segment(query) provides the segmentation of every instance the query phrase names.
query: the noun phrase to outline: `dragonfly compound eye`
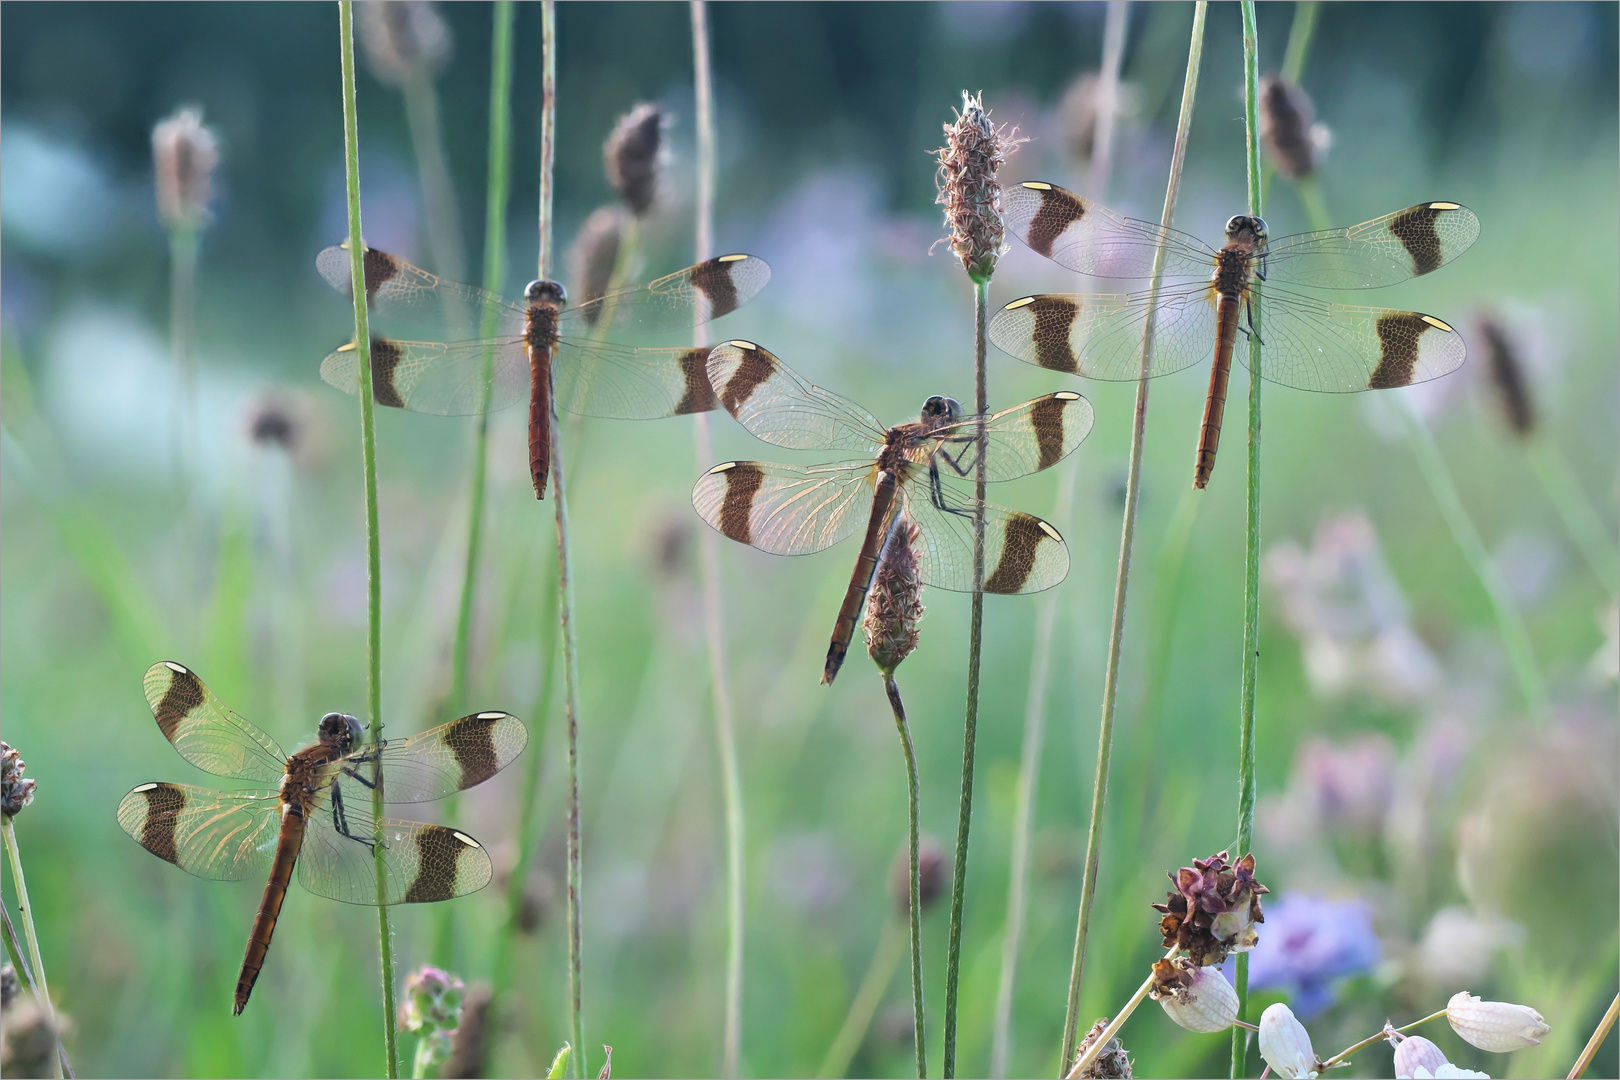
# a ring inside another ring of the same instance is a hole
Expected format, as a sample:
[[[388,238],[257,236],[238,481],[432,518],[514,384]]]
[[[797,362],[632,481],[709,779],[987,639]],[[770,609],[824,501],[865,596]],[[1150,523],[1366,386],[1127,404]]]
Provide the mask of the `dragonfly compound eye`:
[[[534,280],[525,289],[525,299],[529,304],[542,303],[550,303],[560,307],[566,305],[567,301],[566,291],[563,285],[559,282],[547,280]]]

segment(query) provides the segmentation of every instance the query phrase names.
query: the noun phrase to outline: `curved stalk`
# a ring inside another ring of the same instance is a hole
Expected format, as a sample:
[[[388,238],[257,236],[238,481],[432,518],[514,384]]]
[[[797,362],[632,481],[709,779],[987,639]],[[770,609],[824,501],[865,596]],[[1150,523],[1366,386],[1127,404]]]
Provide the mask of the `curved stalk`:
[[[1620,1012],[1620,994],[1611,1003],[1597,1027],[1569,1073],[1567,1080],[1577,1080],[1584,1072],[1612,1029]]]
[[[12,817],[5,816],[0,831],[14,878],[14,885],[32,967],[24,967],[38,1002],[46,1015],[58,1052],[52,1055],[56,1080],[62,1080],[65,1051],[61,1046],[60,1038],[61,1030],[49,992],[33,917],[33,908],[26,888]]]

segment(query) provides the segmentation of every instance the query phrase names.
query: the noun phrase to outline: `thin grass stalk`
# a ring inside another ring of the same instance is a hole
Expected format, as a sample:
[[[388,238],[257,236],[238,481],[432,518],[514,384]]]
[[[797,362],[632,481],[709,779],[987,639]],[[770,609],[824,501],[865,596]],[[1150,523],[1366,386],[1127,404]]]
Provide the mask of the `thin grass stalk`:
[[[20,917],[22,922],[34,975],[30,981],[37,984],[36,997],[46,1014],[59,1050],[58,1055],[53,1055],[54,1075],[59,1080],[63,1078],[60,1037],[60,1026],[49,991],[33,917],[33,908],[27,890],[12,818],[8,815],[3,817],[3,825],[0,829],[13,875]]]
[[[1066,1011],[1060,1073],[1066,1075],[1078,1042],[1078,1018],[1086,947],[1099,868],[1103,815],[1105,807],[1127,594],[1140,486],[1141,461],[1150,382],[1147,377],[1153,349],[1154,320],[1151,314],[1145,322],[1134,413],[1122,531],[1102,707],[1094,787]],[[1167,229],[1173,222],[1196,95],[1208,2],[1200,0],[1195,9],[1176,138],[1161,223]],[[1165,255],[1162,246],[1155,254],[1151,288],[1150,313],[1162,281]],[[1108,1040],[1098,1039],[1098,1047]]]
[[[201,565],[201,528],[195,503],[197,376],[194,346],[196,277],[200,238],[196,226],[179,223],[169,229],[171,265],[170,343],[173,360],[179,376],[179,393],[175,405],[173,454],[176,485],[181,501],[184,549],[188,565],[185,571],[187,636],[194,639],[201,630],[204,585],[196,568]]]
[[[1247,499],[1245,606],[1240,704],[1239,793],[1237,834],[1233,849],[1239,856],[1251,850],[1256,794],[1256,753],[1254,737],[1254,718],[1259,652],[1259,573],[1261,530],[1260,475],[1262,330],[1260,282],[1251,283],[1248,303],[1249,359]],[[1243,30],[1246,144],[1250,215],[1262,216],[1261,168],[1258,129],[1258,44],[1254,0],[1243,0],[1241,7]],[[1239,1002],[1237,1019],[1245,1022],[1248,993],[1248,952],[1236,954],[1233,982]],[[1230,1076],[1235,1080],[1245,1075],[1248,1033],[1243,1027],[1233,1027]]]
[[[1153,985],[1151,973],[1093,1042],[1089,1050],[1075,1061],[1073,1065],[1061,1075],[1066,1079],[1082,1076],[1106,1046],[1147,996]],[[1172,948],[1166,958],[1174,956],[1178,949]]]
[[[1568,459],[1551,435],[1544,432],[1531,439],[1526,448],[1528,459],[1543,489],[1561,517],[1569,533],[1612,600],[1620,593],[1615,556],[1615,544],[1578,480]]]
[[[1018,784],[1016,791],[1006,925],[992,1032],[991,1077],[1005,1077],[1012,1050],[1012,1023],[1013,1001],[1026,911],[1029,866],[1040,757],[1043,744],[1052,646],[1057,614],[1057,595],[1050,591],[1039,597]],[[1087,182],[1089,196],[1101,200],[1105,197],[1115,131],[1119,77],[1128,15],[1128,0],[1110,0],[1107,9],[1099,87],[1099,100],[1095,148]],[[1080,456],[1071,454],[1059,467],[1057,499],[1052,522],[1060,532],[1068,532]]]
[[[1620,994],[1611,1003],[1597,1027],[1568,1074],[1567,1080],[1578,1080],[1584,1072],[1612,1029],[1620,1012]]]
[[[21,946],[8,912],[0,904],[0,918],[3,922],[5,947],[14,967],[23,977],[36,1000],[48,1000],[35,979],[32,968],[24,958]],[[59,1029],[55,1029],[57,1034],[58,1078],[65,1077],[69,1080],[76,1080],[65,1046],[61,1042]]]
[[[444,151],[438,100],[432,73],[426,66],[419,66],[416,72],[401,85],[405,102],[408,127],[422,185],[429,244],[439,271],[444,276],[458,281],[465,280],[465,251],[453,187]],[[498,54],[492,62],[499,64]]]
[[[906,948],[906,933],[904,921],[890,913],[885,919],[868,969],[859,986],[840,1029],[830,1045],[817,1073],[822,1080],[833,1080],[847,1075],[850,1063],[864,1040],[879,1006]]]
[[[962,924],[974,780],[982,641],[984,564],[985,560],[983,504],[986,492],[986,436],[983,419],[988,412],[986,374],[988,300],[989,278],[974,279],[975,313],[975,412],[980,418],[978,428],[978,459],[975,474],[975,496],[973,590],[971,601],[967,697],[958,830],[954,864],[947,958],[943,1056],[943,1076],[948,1080],[955,1076],[957,1017]]]
[[[722,616],[723,600],[717,533],[706,529],[700,532],[700,555],[706,635],[713,690],[717,744],[720,758],[726,839],[727,942],[722,1069],[723,1077],[740,1076],[745,934],[744,857],[745,823],[739,762]],[[716,177],[716,145],[707,7],[704,0],[692,0],[690,7],[694,56],[695,121],[697,142],[696,263],[713,256],[713,224]],[[699,468],[713,460],[707,412],[694,415],[694,442]],[[694,346],[706,344],[705,329],[700,327],[694,332]]]
[[[344,135],[352,293],[354,298],[358,396],[360,411],[368,564],[367,703],[370,741],[373,751],[372,811],[374,822],[373,849],[378,907],[379,949],[383,995],[383,1020],[385,1075],[391,1080],[398,1078],[398,1053],[393,955],[389,911],[385,904],[387,876],[383,827],[384,793],[377,750],[381,744],[380,593],[380,537],[377,492],[373,396],[371,392],[370,344],[361,222],[352,0],[340,0],[340,24]]]
[[[893,711],[906,763],[908,776],[909,846],[909,918],[914,1016],[914,1039],[918,1080],[926,1078],[926,1033],[920,933],[922,900],[919,859],[920,837],[920,809],[918,772],[913,743],[902,699],[894,675],[890,672],[884,675],[885,690]]]

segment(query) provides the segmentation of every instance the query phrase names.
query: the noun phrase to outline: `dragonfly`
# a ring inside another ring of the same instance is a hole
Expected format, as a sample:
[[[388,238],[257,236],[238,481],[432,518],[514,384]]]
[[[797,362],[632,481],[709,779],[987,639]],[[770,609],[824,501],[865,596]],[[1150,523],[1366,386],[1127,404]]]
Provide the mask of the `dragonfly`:
[[[1263,218],[1237,215],[1227,222],[1224,246],[1216,250],[1190,234],[1121,215],[1056,185],[1025,181],[1004,193],[1004,222],[1031,249],[1078,273],[1105,278],[1149,278],[1157,251],[1163,250],[1165,283],[1159,290],[1107,295],[1047,294],[1022,297],[1005,306],[990,322],[990,339],[1009,354],[1042,367],[1102,380],[1134,381],[1143,375],[1141,359],[1145,331],[1152,330],[1147,378],[1175,373],[1214,356],[1195,465],[1194,488],[1205,489],[1213,472],[1231,366],[1238,334],[1254,330],[1253,286],[1264,281],[1260,377],[1309,392],[1350,392],[1406,386],[1443,376],[1463,365],[1467,350],[1460,334],[1444,320],[1421,312],[1339,304],[1275,287],[1274,283],[1338,290],[1376,289],[1430,273],[1468,249],[1479,235],[1479,218],[1459,202],[1427,202],[1353,226],[1270,238]]]
[[[270,789],[226,791],[169,782],[139,783],[120,802],[116,820],[145,850],[191,874],[211,880],[267,879],[235,989],[233,1013],[242,1014],[262,968],[294,869],[305,890],[340,902],[370,906],[442,901],[475,892],[492,880],[491,860],[484,846],[463,831],[444,826],[381,818],[384,873],[380,897],[374,859],[373,777],[379,764],[386,802],[427,802],[479,784],[504,768],[523,751],[529,735],[520,719],[501,711],[475,713],[417,735],[369,747],[356,717],[334,712],[321,718],[315,743],[288,756],[266,732],[225,707],[194,672],[176,662],[159,662],[146,671],[143,689],[160,730],[187,762],[215,775],[276,786]]]
[[[595,417],[649,419],[709,411],[716,407],[705,366],[709,349],[633,347],[600,339],[612,332],[652,333],[690,328],[724,316],[754,297],[770,280],[769,264],[751,254],[724,254],[637,287],[617,290],[570,309],[562,283],[539,279],[526,286],[523,304],[515,304],[487,291],[441,278],[390,254],[368,247],[362,256],[368,306],[433,326],[433,330],[494,325],[494,336],[452,341],[402,340],[373,336],[371,348],[372,393],[377,405],[436,415],[476,415],[484,409],[484,358],[493,353],[488,409],[499,410],[529,399],[529,466],[536,496],[543,500],[550,469],[551,426],[557,409]],[[321,363],[321,376],[331,386],[352,394],[358,392],[358,358],[352,341],[331,352]],[[316,257],[319,272],[335,289],[352,298],[351,257],[346,243],[326,248]]]
[[[730,461],[712,467],[695,484],[692,501],[701,518],[728,538],[773,554],[798,556],[827,549],[865,526],[864,537],[825,660],[822,683],[831,684],[846,656],[888,532],[907,516],[918,525],[918,578],[925,584],[953,591],[974,591],[974,523],[984,522],[983,592],[1006,594],[1038,592],[1059,584],[1067,574],[1070,556],[1058,529],[1036,516],[982,502],[952,486],[948,479],[975,477],[981,429],[987,480],[1006,481],[1045,469],[1073,451],[1089,434],[1094,418],[1090,403],[1076,392],[1056,392],[987,416],[964,416],[957,400],[937,395],[926,398],[918,420],[887,427],[856,403],[810,383],[767,350],[751,342],[734,340],[712,350],[707,372],[722,406],[757,438],[777,446],[800,450],[843,450],[861,454],[859,461],[806,466]]]

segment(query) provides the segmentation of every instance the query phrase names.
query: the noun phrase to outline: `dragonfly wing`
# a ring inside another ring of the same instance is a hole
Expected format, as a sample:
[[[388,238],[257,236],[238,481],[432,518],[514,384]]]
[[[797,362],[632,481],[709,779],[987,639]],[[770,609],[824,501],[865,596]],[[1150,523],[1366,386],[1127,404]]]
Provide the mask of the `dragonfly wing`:
[[[848,537],[862,525],[871,506],[874,464],[866,462],[803,467],[741,461],[723,463],[704,473],[693,489],[693,504],[700,517],[727,537],[775,555],[799,555],[823,550]]]
[[[491,365],[490,410],[500,410],[529,398],[530,370],[526,347],[521,339],[449,342],[425,342],[372,338],[371,369],[374,399],[378,404],[431,415],[477,415],[481,408],[485,356],[489,354]],[[333,351],[321,363],[322,380],[352,395],[358,388],[358,358],[352,342]]]
[[[1206,284],[1174,286],[1160,290],[1156,301],[1150,292],[1105,295],[1045,294],[1015,299],[992,318],[988,336],[1000,349],[1037,366],[1107,381],[1136,381],[1140,376],[1140,359],[1150,306],[1154,312],[1152,354],[1147,376],[1155,377],[1180,371],[1208,358],[1213,352],[1216,325],[1213,293]]]
[[[265,783],[278,783],[285,772],[287,758],[275,740],[255,725],[225,707],[192,671],[175,662],[160,662],[149,668],[144,677],[144,692],[160,730],[187,762],[216,775]]]
[[[1156,252],[1163,247],[1165,275],[1207,277],[1212,273],[1217,253],[1192,235],[1138,219],[1125,217],[1058,186],[1039,182],[1027,182],[1005,189],[1003,196],[1003,217],[1008,229],[1033,250],[1069,269],[1092,276],[1114,278],[1145,278],[1151,276]]]
[[[936,483],[927,466],[916,466],[903,488],[907,511],[919,527],[918,578],[926,584],[953,591],[969,592],[973,590],[975,509],[982,505],[985,523],[985,552],[983,592],[1012,594],[1038,592],[1060,583],[1067,575],[1070,555],[1061,536],[1053,526],[1035,516],[978,501],[944,482]]]
[[[1263,262],[1267,280],[1322,288],[1355,289],[1382,287],[1432,272],[1470,248],[1480,233],[1479,219],[1469,208],[1450,202],[1424,203],[1353,226],[1282,237],[1265,247]]]
[[[471,836],[453,828],[410,821],[383,818],[384,866],[382,905],[440,901],[474,892],[488,884],[494,874],[488,852]],[[310,812],[303,846],[298,862],[298,878],[308,892],[344,903],[371,906],[380,904],[373,850],[373,820],[369,801],[340,797],[323,799]]]
[[[408,738],[386,740],[380,754],[383,775],[385,800],[389,803],[413,803],[435,800],[484,782],[511,763],[525,748],[529,733],[521,720],[504,711],[487,711],[466,716]],[[369,749],[352,754],[347,762],[358,775],[369,782],[374,761]],[[359,798],[369,806],[370,791],[346,776],[343,781],[345,798]]]
[[[382,310],[402,313],[418,320],[430,320],[454,329],[457,339],[492,331],[513,337],[520,330],[527,310],[484,290],[436,276],[396,256],[367,247],[363,259],[369,306]],[[352,273],[348,242],[323,249],[317,257],[317,267],[324,279],[343,295],[352,298]]]
[[[790,449],[847,450],[875,455],[884,443],[887,430],[877,419],[854,402],[810,383],[769,351],[753,343],[739,340],[721,344],[708,355],[708,376],[721,405],[748,430],[763,441]]]
[[[180,784],[157,782],[138,785],[125,796],[118,807],[117,818],[122,828],[147,851],[198,877],[216,880],[240,880],[266,877],[273,861],[279,832],[281,803],[277,791],[226,792]]]
[[[704,412],[718,407],[707,373],[708,348],[635,348],[599,342],[565,340],[560,342],[553,373],[557,409],[582,415],[621,419],[650,419]]]
[[[1070,454],[1090,434],[1095,416],[1091,404],[1082,396],[1071,391],[1055,392],[994,414],[985,421],[987,480],[994,482],[1009,480],[1043,470]],[[941,471],[949,469],[962,478],[971,479],[976,475],[976,444],[979,428],[976,418],[968,418],[935,431],[928,447],[946,459],[941,462]]]
[[[1404,386],[1434,379],[1460,368],[1466,356],[1466,344],[1453,327],[1436,317],[1415,312],[1324,303],[1310,297],[1271,290],[1264,293],[1261,300],[1262,376],[1270,381],[1298,389],[1322,392],[1347,392]],[[1247,363],[1248,350],[1240,345],[1234,352],[1241,362]]]
[[[694,327],[728,314],[758,294],[770,280],[771,270],[763,260],[743,253],[714,258],[652,281],[641,287],[618,290],[561,312],[560,321],[581,320],[586,326],[601,330],[622,330],[638,332],[657,332]]]

